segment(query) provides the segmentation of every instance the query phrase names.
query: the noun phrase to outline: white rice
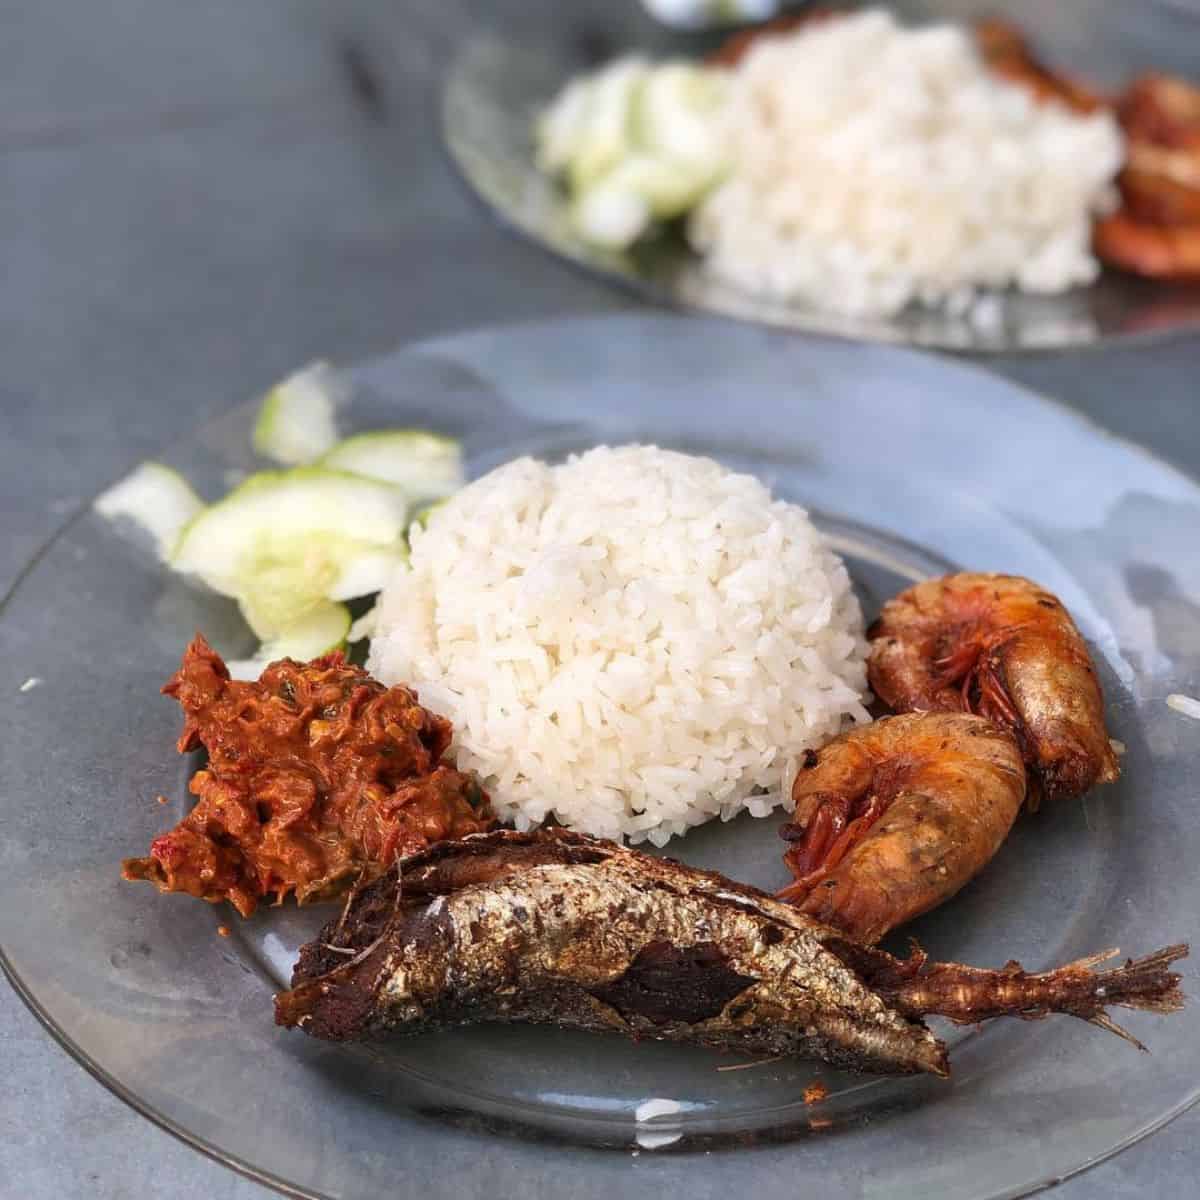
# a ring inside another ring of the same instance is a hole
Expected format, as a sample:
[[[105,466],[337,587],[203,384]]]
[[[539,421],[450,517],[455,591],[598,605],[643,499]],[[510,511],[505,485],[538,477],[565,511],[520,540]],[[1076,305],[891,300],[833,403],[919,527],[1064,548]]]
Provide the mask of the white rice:
[[[892,314],[914,299],[960,311],[970,308],[975,287],[1016,286],[1030,292],[1057,292],[1094,279],[1100,267],[1090,251],[1091,215],[1108,207],[1124,151],[1118,126],[1109,113],[1080,116],[1055,103],[1037,105],[1023,89],[989,74],[967,30],[947,25],[906,31],[886,11],[872,10],[757,41],[734,72],[725,132],[733,165],[726,182],[704,201],[691,217],[688,235],[712,272],[744,290],[784,300],[800,300],[849,314]]]
[[[398,572],[374,609],[369,670],[386,683],[413,682],[424,704],[454,721],[457,764],[480,773],[501,817],[527,829],[552,815],[568,827],[603,836],[664,842],[717,815],[727,819],[743,809],[762,817],[787,797],[799,756],[855,721],[865,721],[865,647],[861,614],[844,566],[798,506],[774,499],[760,482],[709,460],[645,446],[600,447],[556,467],[526,457],[499,468],[454,496],[412,535],[411,566]]]

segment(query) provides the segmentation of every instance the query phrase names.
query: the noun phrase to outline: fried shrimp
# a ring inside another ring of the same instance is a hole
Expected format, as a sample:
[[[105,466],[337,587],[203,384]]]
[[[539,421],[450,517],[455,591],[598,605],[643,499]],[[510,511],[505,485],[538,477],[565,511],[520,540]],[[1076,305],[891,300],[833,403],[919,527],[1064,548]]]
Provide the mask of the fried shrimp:
[[[997,76],[1026,89],[1038,103],[1057,102],[1078,113],[1088,114],[1105,107],[1105,100],[1088,86],[1060,71],[1052,71],[1035,56],[1027,40],[1017,27],[1003,20],[994,18],[977,21],[973,30],[977,47],[988,68]]]
[[[817,752],[809,752],[793,787],[794,819],[780,831],[791,844],[784,860],[797,879],[779,894],[806,913],[865,944],[949,899],[988,863],[1008,834],[1025,797],[1026,775],[1014,738],[984,718],[962,713],[915,713],[887,718],[839,736]]]
[[[1200,280],[1200,224],[1166,224],[1136,219],[1121,211],[1097,221],[1093,233],[1093,241],[1097,253],[1109,264],[1148,277],[1164,279]],[[1160,195],[1165,195],[1165,190],[1160,188]]]
[[[1116,781],[1120,770],[1105,727],[1102,691],[1086,645],[1066,609],[1056,597],[1025,578],[1007,575],[962,573],[920,583],[889,601],[867,633],[872,645],[868,665],[870,688],[894,711],[962,711],[983,715],[1015,737],[1029,772],[1029,804],[1034,808],[1043,796],[1063,799],[1080,795],[1095,784]]]
[[[1151,278],[1191,280],[1200,279],[1200,88],[1179,77],[1151,73],[1134,81],[1121,99],[1117,111],[1126,142],[1126,164],[1118,180],[1123,202],[1122,208],[1097,222],[1093,236],[1094,251],[1108,264]]]
[[[1153,72],[1134,80],[1121,99],[1118,110],[1123,130],[1130,141],[1139,145],[1152,144],[1200,156],[1200,87],[1180,77]]]

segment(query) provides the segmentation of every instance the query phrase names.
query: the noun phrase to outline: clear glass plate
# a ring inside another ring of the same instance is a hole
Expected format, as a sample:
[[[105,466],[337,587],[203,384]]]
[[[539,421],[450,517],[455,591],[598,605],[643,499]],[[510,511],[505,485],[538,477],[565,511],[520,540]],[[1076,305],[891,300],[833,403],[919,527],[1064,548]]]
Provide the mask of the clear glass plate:
[[[535,167],[532,122],[571,74],[596,66],[596,61],[635,47],[654,55],[699,57],[715,43],[716,34],[684,36],[630,22],[621,5],[598,29],[584,23],[574,5],[567,5],[536,41],[503,33],[481,36],[462,49],[449,74],[442,101],[442,133],[451,158],[468,184],[505,225],[570,261],[659,304],[706,311],[771,325],[855,338],[984,353],[1085,346],[1200,327],[1200,284],[1165,284],[1106,269],[1095,283],[1057,296],[1035,296],[1011,290],[991,293],[982,319],[915,304],[890,318],[844,316],[807,306],[756,297],[710,275],[675,227],[625,253],[602,250],[581,239],[571,225],[564,191]],[[1123,79],[1155,67],[1200,78],[1200,20],[1194,10],[1104,4],[1101,0],[1041,5],[1027,1],[1005,6],[1005,15],[1021,25],[1048,57],[1104,84]],[[964,19],[996,10],[991,0],[927,3],[911,0],[895,6],[916,20]]]
[[[245,654],[251,642],[230,603],[185,587],[89,510],[79,513],[39,555],[6,601],[0,625],[4,695],[0,942],[13,983],[71,1054],[149,1117],[234,1166],[302,1195],[369,1197],[388,1189],[446,1197],[473,1189],[552,1197],[605,1197],[750,1188],[764,1200],[820,1189],[823,1196],[984,1198],[1016,1195],[1088,1165],[1150,1131],[1195,1101],[1200,1087],[1200,1006],[1171,1017],[1122,1016],[1152,1055],[1067,1018],[943,1032],[953,1045],[952,1081],[862,1079],[798,1061],[722,1071],[740,1060],[705,1051],[533,1028],[483,1028],[366,1050],[326,1045],[272,1026],[271,995],[329,909],[265,911],[251,920],[119,880],[119,865],[183,812],[191,762],[173,754],[180,714],[158,691],[197,627],[227,654]],[[868,613],[910,580],[955,566],[1027,573],[1060,594],[1092,642],[1108,694],[1111,732],[1127,746],[1122,783],[1022,820],[994,863],[957,900],[910,928],[934,956],[996,966],[1013,956],[1036,969],[1112,945],[1135,954],[1192,935],[1199,898],[1194,792],[1200,730],[1164,704],[1169,692],[1198,690],[1200,563],[1194,554],[1200,487],[1059,406],[968,366],[888,348],[792,337],[726,321],[629,316],[514,327],[428,342],[356,368],[348,428],[425,424],[463,436],[472,475],[524,452],[556,457],[597,443],[642,439],[714,455],[811,508],[846,556]],[[668,852],[767,887],[784,882],[777,817],[698,829]],[[211,496],[251,466],[249,406],[202,429],[166,457]],[[678,1112],[639,1120],[647,1099],[675,1100]],[[830,1098],[806,1107],[801,1092],[819,1078]]]

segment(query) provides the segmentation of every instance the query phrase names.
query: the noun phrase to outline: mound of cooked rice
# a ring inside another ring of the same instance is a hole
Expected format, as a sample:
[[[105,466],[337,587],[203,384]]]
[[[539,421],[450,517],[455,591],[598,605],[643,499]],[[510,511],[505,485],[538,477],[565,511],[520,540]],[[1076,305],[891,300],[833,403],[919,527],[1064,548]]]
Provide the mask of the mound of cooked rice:
[[[798,757],[856,720],[864,721],[865,653],[861,614],[844,566],[799,507],[773,498],[760,482],[709,460],[645,446],[599,447],[556,467],[525,457],[489,473],[433,512],[425,529],[413,528],[411,566],[397,573],[375,608],[369,669],[385,683],[413,682],[423,704],[453,720],[458,766],[481,774],[501,816],[526,829],[552,815],[571,829],[661,843],[715,816],[765,815],[788,795]]]
[[[1055,292],[1093,280],[1100,268],[1090,251],[1092,215],[1106,207],[1124,154],[1119,129],[1108,112],[1080,116],[1055,103],[1037,104],[1023,88],[989,74],[967,29],[947,25],[906,31],[885,11],[873,10],[757,41],[732,75],[725,133],[733,166],[727,178],[692,214],[688,235],[715,274],[750,292],[856,314],[892,314],[914,299],[966,310],[974,288],[1014,285],[1031,292]]]

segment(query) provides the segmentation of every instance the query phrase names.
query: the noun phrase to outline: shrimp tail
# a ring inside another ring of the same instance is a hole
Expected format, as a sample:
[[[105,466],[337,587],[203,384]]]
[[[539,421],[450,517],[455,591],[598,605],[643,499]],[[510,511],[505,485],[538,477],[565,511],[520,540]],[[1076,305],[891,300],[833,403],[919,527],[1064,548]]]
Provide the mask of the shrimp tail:
[[[1179,974],[1170,970],[1171,964],[1189,954],[1189,945],[1180,942],[1109,970],[1095,971],[1095,967],[1120,953],[1111,949],[1042,973],[1026,972],[1015,960],[996,971],[949,963],[928,964],[918,948],[910,958],[897,965],[886,965],[870,978],[870,986],[896,1010],[912,1018],[936,1014],[959,1024],[971,1024],[1005,1015],[1033,1021],[1054,1013],[1066,1013],[1122,1037],[1143,1051],[1147,1047],[1111,1019],[1106,1010],[1114,1006],[1166,1014],[1184,1007]]]

